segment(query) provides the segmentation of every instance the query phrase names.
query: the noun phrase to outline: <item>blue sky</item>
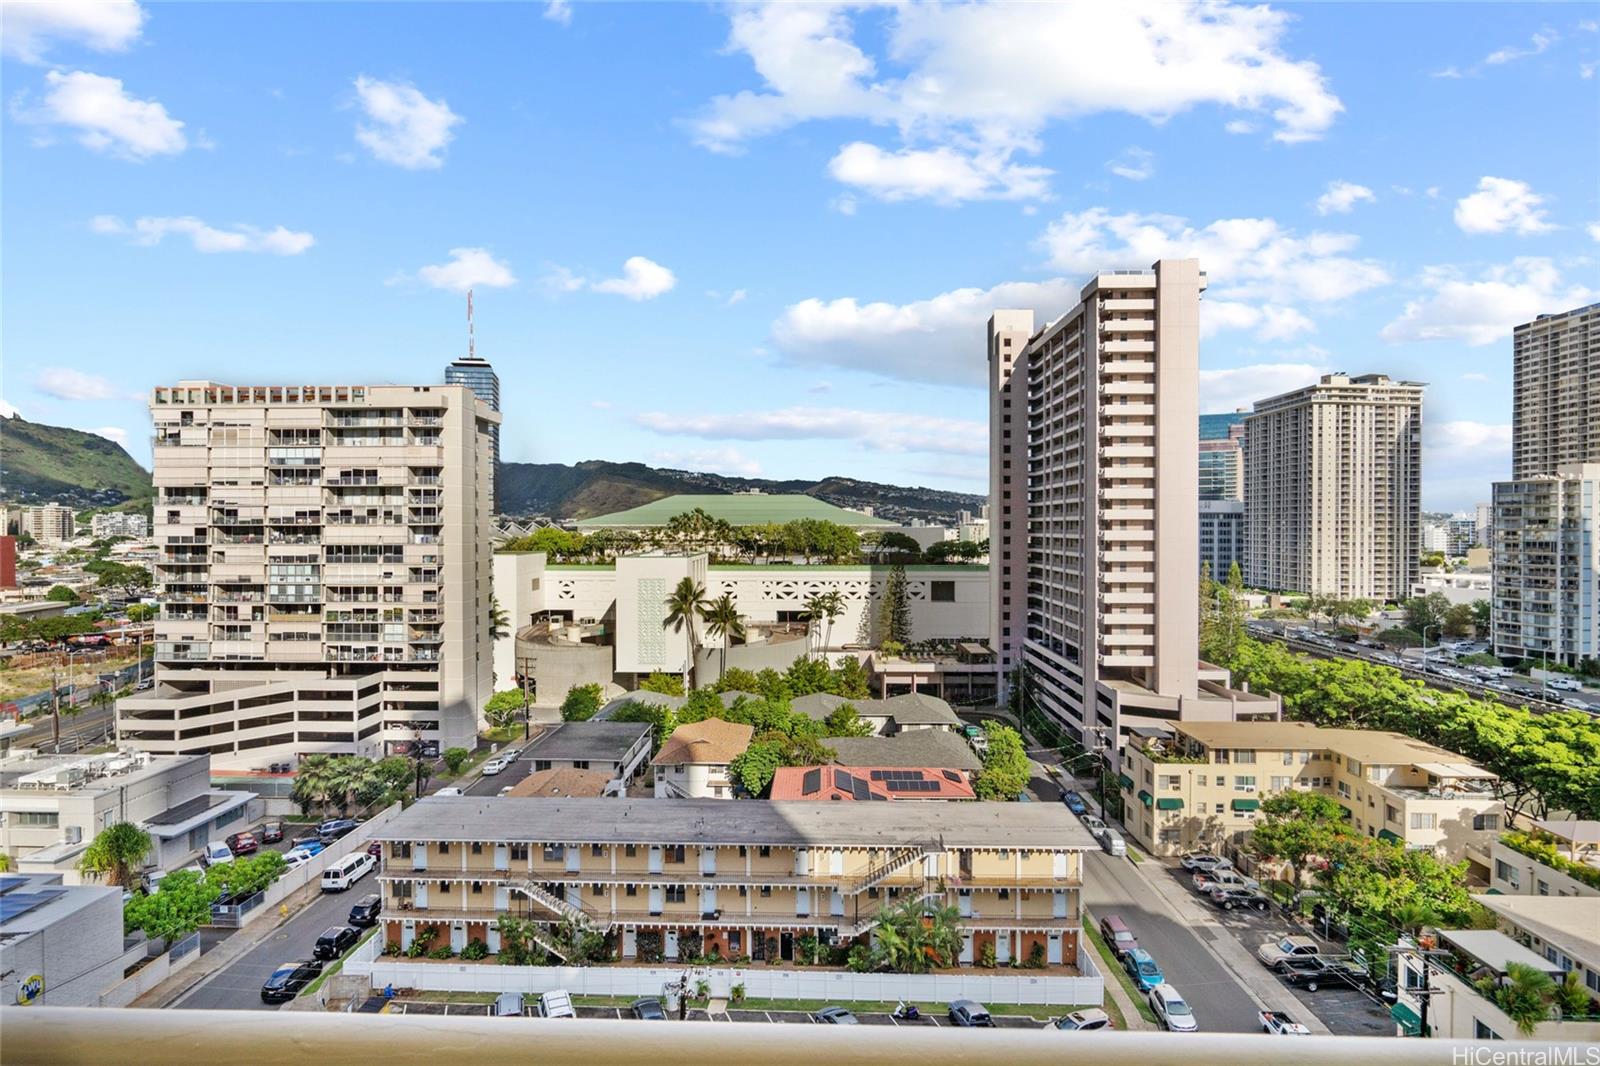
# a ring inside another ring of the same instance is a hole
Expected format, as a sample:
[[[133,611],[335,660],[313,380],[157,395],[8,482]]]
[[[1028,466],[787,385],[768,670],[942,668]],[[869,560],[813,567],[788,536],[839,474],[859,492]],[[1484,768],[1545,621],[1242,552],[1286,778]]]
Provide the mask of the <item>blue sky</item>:
[[[433,381],[465,347],[464,288],[475,288],[478,346],[503,378],[503,458],[538,462],[606,458],[778,477],[846,476],[985,491],[984,319],[998,305],[1062,312],[1093,269],[1144,266],[1161,255],[1199,254],[1208,273],[1201,406],[1222,411],[1340,369],[1427,381],[1425,506],[1469,507],[1509,468],[1510,327],[1535,315],[1600,300],[1600,5],[1034,5],[158,4],[60,2],[3,9],[3,400],[30,419],[102,431],[148,462],[147,389],[193,376],[242,383]]]

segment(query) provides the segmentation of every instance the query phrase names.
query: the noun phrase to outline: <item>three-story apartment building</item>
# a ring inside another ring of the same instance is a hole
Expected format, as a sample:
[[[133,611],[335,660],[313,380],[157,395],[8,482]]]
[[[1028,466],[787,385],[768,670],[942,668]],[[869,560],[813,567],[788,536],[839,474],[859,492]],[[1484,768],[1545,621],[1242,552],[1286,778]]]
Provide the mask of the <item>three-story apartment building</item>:
[[[491,646],[487,632],[493,571],[488,539],[492,479],[490,434],[499,416],[465,386],[233,386],[187,381],[153,390],[156,577],[161,612],[156,624],[155,689],[118,704],[122,740],[156,754],[209,753],[217,767],[263,767],[313,751],[381,753],[474,744],[478,710],[491,692]]]
[[[1077,957],[1083,853],[1096,845],[1082,826],[1051,805],[1003,803],[924,804],[741,801],[733,818],[727,800],[478,798],[427,798],[383,827],[386,942],[408,948],[420,928],[432,925],[457,951],[475,938],[500,951],[497,917],[505,913],[552,925],[570,917],[613,939],[620,959],[633,960],[658,951],[666,960],[716,951],[724,957],[792,958],[796,939],[808,935],[833,944],[869,940],[886,911],[908,900],[938,900],[958,908],[965,938],[960,961],[970,963],[992,944],[999,962],[1040,956],[1049,965],[1073,965]]]

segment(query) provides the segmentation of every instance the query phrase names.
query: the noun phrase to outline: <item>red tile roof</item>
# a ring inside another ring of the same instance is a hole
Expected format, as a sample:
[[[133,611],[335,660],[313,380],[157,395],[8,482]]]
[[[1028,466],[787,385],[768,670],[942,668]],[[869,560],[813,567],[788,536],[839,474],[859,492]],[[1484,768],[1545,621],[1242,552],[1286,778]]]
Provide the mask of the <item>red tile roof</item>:
[[[775,772],[769,795],[772,800],[970,800],[976,797],[965,775],[958,771],[933,768],[874,767],[843,767],[842,766],[782,767]]]

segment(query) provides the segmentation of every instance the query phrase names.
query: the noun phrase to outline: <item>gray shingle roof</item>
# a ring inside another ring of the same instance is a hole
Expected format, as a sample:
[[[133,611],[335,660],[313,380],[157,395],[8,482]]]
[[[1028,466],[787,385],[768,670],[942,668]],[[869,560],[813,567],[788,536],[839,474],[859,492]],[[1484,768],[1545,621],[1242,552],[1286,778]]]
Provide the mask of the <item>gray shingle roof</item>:
[[[647,723],[591,721],[562,723],[542,735],[525,752],[524,758],[539,760],[565,761],[621,762],[652,726]]]
[[[948,730],[926,729],[908,732],[889,737],[827,738],[822,742],[836,751],[838,764],[849,766],[893,767],[930,767],[977,771],[982,764],[964,738]]]

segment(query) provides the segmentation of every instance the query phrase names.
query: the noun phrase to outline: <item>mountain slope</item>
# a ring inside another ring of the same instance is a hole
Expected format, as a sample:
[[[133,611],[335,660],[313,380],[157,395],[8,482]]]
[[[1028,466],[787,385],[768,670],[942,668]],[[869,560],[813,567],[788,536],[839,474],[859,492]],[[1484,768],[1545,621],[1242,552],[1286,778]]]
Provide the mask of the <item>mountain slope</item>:
[[[620,463],[593,460],[570,464],[501,463],[499,474],[500,510],[509,515],[539,515],[572,520],[628,509],[670,495],[682,493],[727,493],[757,489],[765,492],[810,495],[847,508],[872,507],[879,516],[901,521],[916,518],[953,523],[961,510],[977,513],[987,500],[985,496],[919,487],[895,486],[835,476],[818,481],[756,479],[651,467],[638,463]]]
[[[15,416],[0,421],[0,496],[13,501],[54,501],[76,504],[96,503],[102,504],[153,496],[151,477],[119,444],[99,435],[75,429],[37,424]]]

